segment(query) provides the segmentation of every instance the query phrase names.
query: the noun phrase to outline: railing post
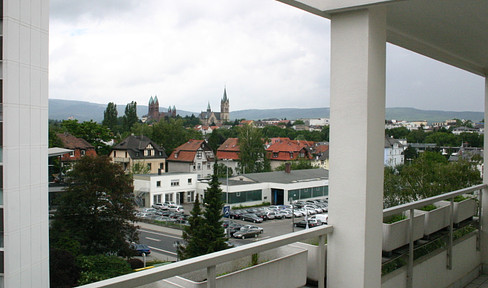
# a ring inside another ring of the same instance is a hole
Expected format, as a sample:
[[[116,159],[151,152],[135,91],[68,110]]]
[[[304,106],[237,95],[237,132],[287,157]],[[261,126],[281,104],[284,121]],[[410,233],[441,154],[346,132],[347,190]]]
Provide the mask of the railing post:
[[[454,222],[454,197],[451,197],[450,202],[451,205],[450,218],[449,235],[447,251],[447,264],[446,266],[448,270],[452,270],[452,254],[453,240],[453,236],[454,226],[453,228]]]
[[[482,226],[482,207],[483,207],[482,203],[483,197],[482,199],[483,189],[480,189],[479,192],[479,196],[478,198],[479,202],[478,213],[478,229],[476,247],[477,251],[480,251],[481,249],[481,244]]]
[[[318,278],[318,288],[325,288],[325,239],[326,235],[320,235],[319,238],[319,255],[318,264],[319,270],[318,268],[319,273]]]
[[[413,272],[414,250],[414,219],[414,209],[410,209],[409,212],[409,231],[408,235],[409,241],[409,254],[408,258],[407,275],[407,288],[412,288],[413,286]]]
[[[216,265],[207,267],[207,288],[216,288]]]

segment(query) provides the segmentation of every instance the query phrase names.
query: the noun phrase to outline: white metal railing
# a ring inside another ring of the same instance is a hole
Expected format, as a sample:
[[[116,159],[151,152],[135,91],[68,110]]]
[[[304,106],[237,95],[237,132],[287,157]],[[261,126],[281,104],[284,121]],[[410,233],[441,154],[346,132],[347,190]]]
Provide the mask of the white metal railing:
[[[216,276],[215,269],[216,265],[222,263],[230,261],[246,256],[269,250],[310,238],[319,237],[319,247],[323,253],[320,253],[318,267],[324,267],[325,263],[325,238],[327,234],[332,233],[333,229],[331,225],[322,226],[291,233],[255,242],[241,246],[200,256],[166,265],[129,274],[85,285],[80,287],[86,288],[105,287],[112,287],[123,288],[136,287],[153,283],[171,277],[202,269],[207,269],[207,287],[215,287],[216,283]],[[325,273],[324,269],[319,269],[320,273],[318,287],[325,287]]]
[[[446,265],[449,270],[452,269],[452,252],[454,229],[454,199],[456,196],[480,191],[478,194],[479,205],[478,210],[478,216],[481,222],[482,200],[482,189],[488,188],[488,184],[481,184],[470,187],[461,189],[443,194],[420,200],[388,208],[383,210],[383,217],[386,217],[402,213],[408,210],[409,212],[409,247],[407,267],[407,287],[413,287],[413,268],[414,256],[413,231],[414,227],[413,223],[414,219],[414,209],[418,209],[442,200],[450,199],[450,220],[447,250],[447,263]],[[477,246],[478,251],[480,247],[481,229],[478,229]]]

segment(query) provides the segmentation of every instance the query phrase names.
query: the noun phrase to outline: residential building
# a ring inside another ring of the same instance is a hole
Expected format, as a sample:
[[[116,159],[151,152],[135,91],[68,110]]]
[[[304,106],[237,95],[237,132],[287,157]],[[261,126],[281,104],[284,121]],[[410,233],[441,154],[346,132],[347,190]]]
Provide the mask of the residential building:
[[[286,138],[277,139],[272,137],[270,146],[266,150],[267,156],[270,161],[271,168],[274,169],[283,164],[290,161],[306,160],[310,160],[313,158],[308,148],[309,142],[305,141],[290,140]]]
[[[227,166],[230,170],[229,175],[237,174],[239,165],[239,156],[240,152],[239,143],[239,138],[228,138],[217,150],[217,158],[218,162]]]
[[[314,157],[312,161],[312,166],[329,170],[329,145],[328,143],[326,144],[317,144],[317,145],[313,147],[312,152],[313,157]]]
[[[399,140],[389,137],[385,137],[384,150],[384,165],[388,167],[395,167],[399,165],[404,164],[405,158],[404,160],[404,155],[403,153],[405,149],[405,145]]]
[[[49,1],[0,0],[0,82],[0,260],[0,287],[49,287],[48,194],[48,75],[49,51],[48,47],[49,31]]]
[[[220,112],[213,112],[210,106],[210,103],[208,103],[207,110],[200,113],[199,117],[202,125],[209,126],[222,126],[225,122],[229,122],[230,111],[229,102],[229,98],[227,97],[226,88],[224,88],[224,92],[223,96],[221,100]]]
[[[96,156],[95,147],[89,143],[84,139],[76,137],[67,132],[63,133],[58,133],[57,136],[63,145],[62,148],[73,150],[71,152],[64,154],[60,157],[61,162],[71,162],[76,161],[80,159],[84,156]]]
[[[119,163],[127,173],[130,172],[134,169],[147,171],[147,173],[158,173],[158,171],[166,172],[166,162],[167,156],[163,147],[161,147],[146,136],[137,136],[131,135],[119,143],[114,146],[109,156],[114,163]]]
[[[178,147],[173,151],[167,160],[168,162],[168,172],[192,172],[198,174],[198,179],[206,178],[210,178],[213,173],[213,167],[215,159],[214,153],[205,140],[196,140],[192,139]]]
[[[472,128],[461,126],[463,127],[457,127],[452,130],[452,133],[455,135],[460,135],[462,133],[478,133],[480,132],[479,129]]]
[[[197,173],[169,172],[170,173],[154,174],[138,174],[134,175],[134,195],[138,204],[142,207],[151,207],[154,203],[174,202],[178,204],[191,203],[195,200],[197,188]]]

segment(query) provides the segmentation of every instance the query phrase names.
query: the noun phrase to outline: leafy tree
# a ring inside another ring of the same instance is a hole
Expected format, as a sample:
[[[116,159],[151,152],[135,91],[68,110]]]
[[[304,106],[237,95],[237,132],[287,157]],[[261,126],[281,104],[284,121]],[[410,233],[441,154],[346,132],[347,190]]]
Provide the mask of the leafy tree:
[[[105,127],[92,120],[80,123],[76,120],[64,120],[61,124],[63,131],[68,132],[72,135],[76,137],[81,138],[85,140],[94,146],[98,154],[107,155],[110,149],[104,142],[111,140],[113,134]]]
[[[109,102],[105,111],[104,112],[104,118],[102,122],[103,125],[107,127],[112,131],[115,132],[117,127],[117,120],[118,114],[116,104],[112,103],[114,102]]]
[[[405,127],[396,127],[398,128],[386,129],[385,134],[385,135],[389,137],[393,137],[395,139],[406,139],[406,138],[410,133],[410,131]]]
[[[229,247],[225,242],[226,238],[224,234],[224,229],[221,221],[223,205],[224,207],[222,192],[220,185],[221,184],[218,180],[217,171],[217,165],[214,165],[214,169],[213,174],[204,198],[205,210],[203,214],[205,220],[204,224],[207,241],[208,241],[206,254],[226,249]]]
[[[208,143],[209,145],[212,149],[214,153],[216,153],[218,148],[225,142],[226,138],[222,135],[222,131],[219,131],[222,129],[217,129],[213,130],[209,138],[208,139]]]
[[[135,101],[131,101],[133,102],[127,104],[125,110],[125,114],[123,118],[123,126],[125,131],[130,131],[133,125],[138,122],[137,109],[137,104]]]
[[[398,167],[398,169],[385,168],[384,195],[384,207],[388,207],[433,196],[452,191],[471,186],[481,183],[481,179],[480,174],[476,167],[476,163],[466,162],[468,161],[448,162],[446,158],[439,153],[426,151],[419,157],[413,160],[411,164]]]
[[[199,199],[200,198],[196,196],[193,208],[190,213],[189,222],[189,226],[185,226],[182,237],[185,243],[184,245],[180,245],[177,247],[178,257],[181,259],[186,259],[206,254],[207,252],[208,240],[205,229],[205,220],[203,217]]]
[[[242,170],[242,173],[248,173],[267,172],[271,171],[269,160],[266,156],[266,152],[264,146],[264,142],[262,133],[259,128],[255,128],[249,125],[245,125],[241,127],[239,135],[239,145],[240,149],[239,160],[240,166]]]
[[[50,270],[49,268],[50,275],[50,287],[67,288],[77,286],[77,282],[80,276],[80,269],[77,264],[75,256],[71,253],[65,250],[57,249],[50,249]]]
[[[291,161],[291,170],[300,170],[309,169],[313,169],[316,167],[313,167],[310,161],[303,159],[301,159],[297,161]],[[279,166],[275,168],[275,171],[284,171],[286,166],[286,164],[284,163]]]
[[[164,147],[168,155],[177,147],[191,139],[202,139],[201,133],[192,129],[186,129],[183,125],[183,121],[180,119],[174,119],[172,118],[167,121],[160,121],[152,126],[153,127],[152,134],[152,140]]]
[[[293,125],[304,125],[305,124],[303,120],[298,120],[294,121]]]
[[[150,168],[148,167],[146,163],[142,162],[135,162],[131,167],[131,173],[134,174],[147,174],[150,172]]]
[[[52,224],[50,235],[54,248],[68,238],[79,243],[81,254],[88,255],[114,253],[125,256],[131,255],[130,242],[138,240],[137,227],[133,224],[136,220],[134,213],[132,178],[124,173],[120,165],[112,163],[107,156],[91,157],[87,156],[82,158],[73,166],[73,170],[69,173],[68,186],[61,199]]]
[[[83,285],[115,277],[133,272],[131,268],[129,263],[122,259],[116,256],[98,255],[91,255],[89,256],[81,256],[76,259],[80,268],[81,266],[81,273],[80,278],[78,281],[78,285]]]
[[[409,145],[404,151],[404,157],[406,161],[409,161],[414,159],[418,157],[418,153],[417,150]]]
[[[229,177],[233,176],[233,170],[232,168],[228,168],[225,164],[219,163],[217,163],[216,165],[215,163],[217,176],[219,178],[226,178],[228,175]]]

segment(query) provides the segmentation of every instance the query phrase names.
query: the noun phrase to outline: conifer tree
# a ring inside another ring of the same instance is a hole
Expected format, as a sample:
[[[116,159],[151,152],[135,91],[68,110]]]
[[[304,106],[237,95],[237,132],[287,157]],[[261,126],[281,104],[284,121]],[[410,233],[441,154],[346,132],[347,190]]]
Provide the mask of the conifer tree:
[[[202,216],[202,212],[198,195],[195,200],[193,208],[190,213],[189,222],[189,226],[185,227],[182,237],[185,242],[185,245],[178,245],[177,250],[179,259],[185,259],[194,257],[206,254],[208,244],[206,240],[207,239],[205,233],[204,220]]]
[[[218,181],[217,168],[217,164],[215,162],[213,174],[204,198],[205,207],[204,216],[206,238],[208,242],[207,253],[210,253],[226,249],[229,246],[225,243],[226,239],[224,232],[223,224],[221,219],[222,215],[222,211],[224,204],[222,197],[222,190],[220,187],[220,182]]]

